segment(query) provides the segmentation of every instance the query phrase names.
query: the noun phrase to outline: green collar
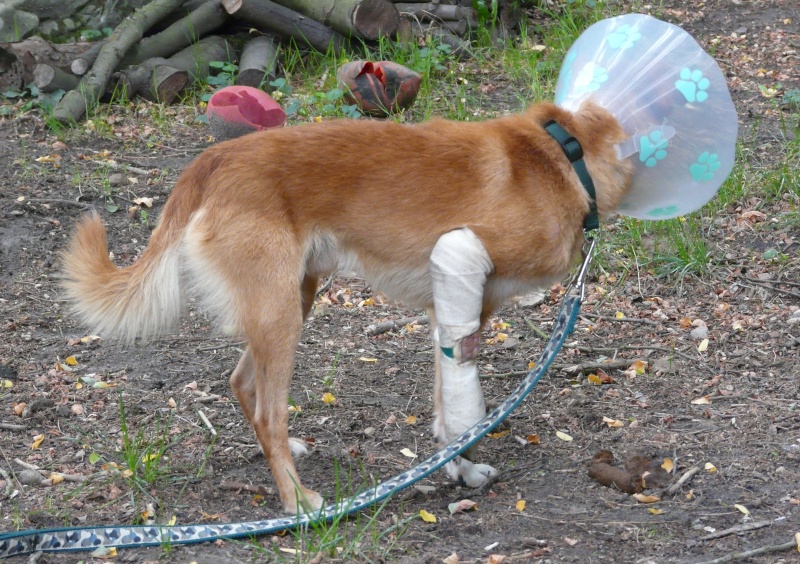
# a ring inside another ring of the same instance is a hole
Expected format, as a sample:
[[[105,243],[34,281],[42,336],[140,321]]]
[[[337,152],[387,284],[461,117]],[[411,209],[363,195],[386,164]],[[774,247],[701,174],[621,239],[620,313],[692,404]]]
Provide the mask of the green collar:
[[[590,203],[590,207],[589,212],[584,220],[584,231],[587,232],[599,228],[599,221],[596,200],[596,193],[594,185],[586,167],[583,150],[579,142],[554,120],[551,120],[543,125],[544,129],[548,132],[553,139],[558,142],[562,150],[572,164],[574,169],[582,183],[589,197]]]

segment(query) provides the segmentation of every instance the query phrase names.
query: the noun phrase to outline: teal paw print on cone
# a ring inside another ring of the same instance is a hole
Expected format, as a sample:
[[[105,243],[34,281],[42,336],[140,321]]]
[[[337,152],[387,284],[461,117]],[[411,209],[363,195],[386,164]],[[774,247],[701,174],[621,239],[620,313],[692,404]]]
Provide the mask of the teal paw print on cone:
[[[577,77],[575,83],[575,93],[579,96],[589,92],[597,91],[603,83],[607,81],[609,77],[606,69],[590,62],[583,67]]]
[[[611,47],[615,49],[626,49],[632,47],[641,37],[641,33],[626,23],[618,28],[608,36],[608,42]]]
[[[721,164],[718,159],[718,155],[714,153],[703,152],[698,158],[696,163],[692,164],[689,168],[694,180],[700,182],[705,182],[712,179],[716,170],[720,168]]]
[[[674,205],[671,205],[652,209],[646,213],[652,218],[659,218],[674,217],[678,212],[678,206]]]
[[[667,154],[668,140],[663,139],[663,133],[659,130],[655,130],[648,135],[640,137],[640,146],[639,157],[640,161],[650,168],[655,167],[658,162],[666,158]]]
[[[681,92],[689,103],[697,102],[701,103],[708,99],[708,94],[707,90],[710,85],[710,81],[703,76],[703,72],[699,69],[691,69],[685,66],[680,73],[680,79],[675,82],[676,89]]]

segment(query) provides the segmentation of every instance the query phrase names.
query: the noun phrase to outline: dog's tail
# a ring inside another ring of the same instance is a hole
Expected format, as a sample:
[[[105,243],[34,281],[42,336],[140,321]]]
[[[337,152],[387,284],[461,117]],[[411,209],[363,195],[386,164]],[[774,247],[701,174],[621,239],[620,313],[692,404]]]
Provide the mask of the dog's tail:
[[[106,230],[99,215],[94,212],[81,220],[62,255],[63,287],[73,310],[83,323],[103,337],[120,339],[131,342],[138,338],[146,339],[165,332],[177,325],[184,301],[181,279],[181,240],[192,213],[200,206],[203,189],[201,183],[208,173],[208,163],[198,163],[199,159],[181,175],[162,213],[158,226],[153,232],[147,248],[135,263],[125,268],[117,268],[108,257]]]

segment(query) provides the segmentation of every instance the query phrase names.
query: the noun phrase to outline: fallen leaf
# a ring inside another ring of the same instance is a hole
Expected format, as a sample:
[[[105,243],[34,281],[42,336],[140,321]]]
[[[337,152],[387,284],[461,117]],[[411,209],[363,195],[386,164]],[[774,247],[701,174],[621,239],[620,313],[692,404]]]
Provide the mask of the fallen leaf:
[[[328,404],[334,403],[336,399],[333,394],[329,392],[325,392],[322,396],[322,402]]]
[[[691,490],[685,494],[685,499],[690,500],[692,500],[694,497],[694,491],[693,489]]]
[[[501,438],[509,434],[511,430],[508,429],[504,430],[492,433],[488,433],[487,436],[493,439],[496,439]]]
[[[708,348],[709,340],[706,338],[701,341],[697,348],[698,352],[705,352]]]
[[[563,441],[569,442],[573,440],[573,437],[565,433],[560,431],[556,431],[556,436]]]
[[[299,406],[293,405],[289,405],[288,408],[288,412],[291,413],[298,413],[302,411],[301,407]]]
[[[734,504],[734,508],[735,508],[739,511],[745,515],[749,515],[750,513],[748,509],[744,506],[740,504]]]
[[[442,560],[443,564],[459,564],[459,559],[456,553],[453,553],[447,557]]]
[[[681,329],[687,329],[687,328],[692,326],[692,320],[688,317],[684,317],[679,321],[679,325]]]
[[[645,372],[648,365],[647,361],[637,360],[629,367],[629,371],[630,370],[634,371],[636,375],[643,375]]]
[[[56,485],[64,481],[64,478],[62,474],[54,472],[49,477],[49,479],[52,485]]]
[[[168,406],[173,409],[177,407],[177,404],[174,398],[170,397],[168,400]]]
[[[9,388],[13,387],[13,382],[9,381],[11,380],[4,379],[3,381],[2,379],[2,387],[5,388]]]
[[[591,384],[600,385],[602,384],[600,377],[593,373],[586,378]]]
[[[418,457],[417,456],[414,452],[407,448],[403,448],[400,452],[405,456],[413,459]]]
[[[19,416],[21,415],[27,404],[25,402],[22,402],[18,403],[14,403],[13,410],[14,414]]]
[[[691,401],[691,404],[698,405],[704,405],[712,403],[708,396],[702,396]]]
[[[73,404],[70,409],[71,413],[74,415],[78,416],[82,416],[84,413],[84,407],[80,404]]]
[[[70,356],[66,358],[64,362],[69,366],[73,367],[78,365],[78,361],[76,360],[75,356]]]
[[[144,463],[150,462],[158,459],[160,454],[156,453],[148,453],[150,454],[146,454],[142,455],[141,460]]]
[[[133,204],[134,203],[138,205],[142,205],[148,208],[152,208],[153,204],[153,198],[147,197],[141,197],[133,200]]]
[[[578,542],[578,540],[577,539],[573,539],[568,537],[564,537],[564,541],[570,546],[575,546]]]
[[[506,555],[498,554],[491,554],[487,559],[487,564],[501,564],[506,561],[508,557]]]
[[[34,437],[34,441],[32,444],[31,449],[38,449],[44,440],[45,439],[45,435],[43,434],[39,434],[41,435],[37,435]]]
[[[603,422],[607,424],[610,427],[615,428],[619,428],[624,426],[623,422],[619,420],[603,416]]]
[[[540,443],[540,438],[538,434],[531,434],[526,437],[528,444],[537,445],[541,444]]]
[[[99,547],[89,554],[93,557],[101,559],[109,559],[117,557],[117,551],[115,547]]]
[[[517,501],[515,506],[518,511],[524,511],[526,506],[526,501],[521,499]]]
[[[653,495],[647,495],[639,493],[632,494],[632,497],[641,503],[654,503],[660,501],[660,497]]]
[[[413,415],[409,415],[404,421],[406,424],[411,425],[416,425],[417,423],[417,418]]]
[[[617,311],[614,317],[617,319],[623,319],[625,318],[625,314],[623,312],[619,311]]]
[[[665,458],[661,466],[666,472],[670,473],[674,470],[674,465],[673,461],[669,458]]]
[[[648,508],[648,512],[654,515],[659,515],[663,513],[663,510],[656,508]]]
[[[359,360],[364,362],[373,363],[377,362],[377,360],[376,358],[366,357],[360,357]]]
[[[795,541],[797,544],[798,552],[800,552],[800,532],[796,533],[795,534]]]
[[[449,504],[448,507],[450,513],[453,514],[470,510],[477,508],[477,503],[469,499],[465,499],[460,501]]]
[[[717,469],[715,465],[710,462],[707,462],[704,467],[709,473],[713,473],[717,471]]]
[[[423,509],[421,509],[419,513],[420,516],[424,522],[431,523],[436,523],[437,521],[436,517],[432,514]]]

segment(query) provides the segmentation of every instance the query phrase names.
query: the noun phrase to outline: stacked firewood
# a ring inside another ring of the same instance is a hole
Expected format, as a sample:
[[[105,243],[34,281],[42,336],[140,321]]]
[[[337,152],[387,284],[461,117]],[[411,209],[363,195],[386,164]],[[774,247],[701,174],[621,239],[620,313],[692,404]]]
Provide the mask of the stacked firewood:
[[[402,0],[153,0],[122,21],[105,40],[95,43],[55,45],[34,37],[18,43],[0,45],[0,87],[9,88],[34,82],[41,92],[66,91],[53,110],[53,116],[64,122],[81,120],[89,108],[114,91],[169,103],[187,86],[208,76],[214,61],[238,61],[239,68],[235,84],[259,86],[274,78],[281,45],[289,41],[319,51],[339,51],[353,44],[373,43],[384,37],[404,43],[417,42],[427,34],[436,34],[440,40],[460,50],[465,50],[471,31],[479,25],[479,15],[472,5],[472,0]],[[244,29],[248,31],[240,53],[233,46]],[[513,15],[512,2],[500,2],[501,14]]]

